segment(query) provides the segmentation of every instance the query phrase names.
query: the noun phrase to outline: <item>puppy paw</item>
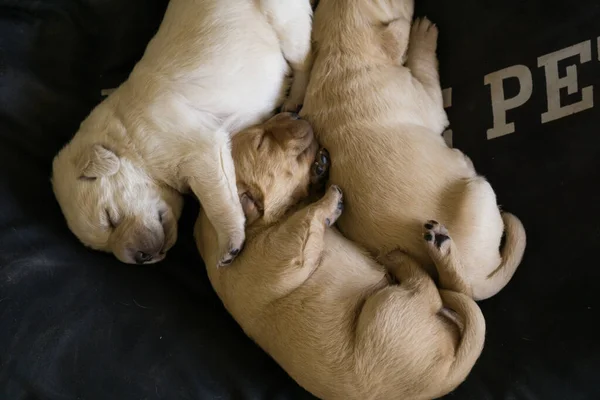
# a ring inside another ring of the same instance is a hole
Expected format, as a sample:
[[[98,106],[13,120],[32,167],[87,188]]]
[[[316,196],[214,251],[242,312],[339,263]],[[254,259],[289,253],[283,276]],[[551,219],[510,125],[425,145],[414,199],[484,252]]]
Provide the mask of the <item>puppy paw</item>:
[[[319,208],[322,212],[323,221],[327,227],[333,226],[341,214],[343,210],[343,195],[341,189],[336,185],[332,185],[327,191],[324,196],[320,201]]]
[[[424,237],[430,252],[430,253],[442,256],[446,255],[449,253],[451,245],[451,239],[448,231],[445,226],[434,220],[429,220],[424,225],[425,230]]]
[[[284,102],[284,103],[281,108],[281,112],[288,112],[299,113],[302,108],[302,102],[295,99],[289,98]]]
[[[438,27],[427,18],[424,17],[416,19],[413,23],[409,40],[410,46],[435,51],[437,46],[438,34]]]
[[[311,184],[317,184],[324,183],[327,177],[329,171],[330,163],[330,157],[328,152],[325,148],[321,148],[318,152],[316,156],[315,161],[311,169]]]
[[[244,245],[245,239],[245,234],[243,230],[226,237],[220,240],[219,239],[219,243],[223,243],[223,245],[220,245],[220,249],[218,261],[217,266],[222,267],[230,265],[235,259],[242,250]]]

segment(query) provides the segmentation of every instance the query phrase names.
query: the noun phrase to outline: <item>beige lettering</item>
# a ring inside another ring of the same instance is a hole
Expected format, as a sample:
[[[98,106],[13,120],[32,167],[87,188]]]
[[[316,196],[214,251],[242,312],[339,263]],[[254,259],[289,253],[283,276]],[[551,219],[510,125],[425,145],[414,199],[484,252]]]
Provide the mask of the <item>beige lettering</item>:
[[[561,77],[559,75],[558,62],[567,58],[578,55],[581,64],[591,61],[591,40],[580,43],[543,56],[538,58],[538,67],[545,67],[548,108],[547,112],[543,113],[541,117],[542,123],[546,123],[593,107],[593,86],[588,86],[581,89],[581,100],[575,103],[561,107],[560,89],[567,88],[568,95],[573,95],[579,92],[577,66],[573,64],[567,66],[565,75]]]
[[[493,120],[493,127],[487,130],[487,139],[492,139],[515,132],[515,122],[507,123],[506,118],[506,112],[522,105],[530,99],[533,89],[532,74],[528,67],[521,65],[515,65],[489,74],[484,77],[484,84],[490,85],[492,102]],[[504,92],[504,79],[517,78],[520,85],[519,94],[506,100]]]

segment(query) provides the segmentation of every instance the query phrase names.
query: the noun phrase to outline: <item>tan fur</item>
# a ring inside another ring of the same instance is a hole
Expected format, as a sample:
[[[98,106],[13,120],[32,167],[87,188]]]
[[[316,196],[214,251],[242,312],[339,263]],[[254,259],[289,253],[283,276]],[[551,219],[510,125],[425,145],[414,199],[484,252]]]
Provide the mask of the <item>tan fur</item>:
[[[284,109],[295,109],[302,103],[311,63],[310,36],[312,12],[309,0],[300,0],[289,3],[276,0],[239,1],[235,0],[171,0],[160,28],[127,80],[88,115],[73,139],[57,155],[53,164],[53,188],[69,227],[84,244],[98,250],[113,252],[122,262],[145,264],[161,261],[176,239],[176,228],[182,205],[181,193],[190,191],[197,196],[216,228],[221,250],[220,264],[231,262],[243,244],[245,218],[237,195],[229,139],[235,132],[266,119],[284,102],[290,68],[294,78]]]
[[[338,222],[341,231],[350,239],[363,245],[372,253],[380,256],[399,249],[414,258],[434,276],[439,272],[440,286],[458,285],[460,290],[478,300],[491,297],[506,285],[519,265],[525,249],[526,235],[521,222],[513,215],[499,212],[495,194],[489,183],[476,173],[470,160],[460,150],[448,148],[440,135],[448,123],[444,110],[437,66],[436,50],[438,29],[425,18],[412,24],[413,0],[320,0],[313,23],[314,63],[301,116],[312,122],[318,140],[331,154],[330,182],[340,186],[345,193],[347,209]],[[434,241],[446,236],[443,255],[423,240],[424,233]],[[430,218],[440,223],[434,225],[446,233],[435,232],[424,226]],[[503,230],[508,238],[501,254],[499,249]],[[434,269],[433,264],[441,261],[443,257],[447,267]]]
[[[330,226],[342,212],[342,193],[333,185],[320,200],[302,207],[315,171],[313,162],[317,149],[310,124],[281,113],[265,124],[242,132],[233,139],[232,148],[236,171],[238,188],[248,221],[246,248],[229,267],[216,268],[218,249],[214,228],[202,211],[195,226],[196,243],[206,264],[211,283],[227,309],[250,337],[275,359],[298,383],[319,398],[347,400],[432,399],[448,393],[466,378],[480,354],[484,343],[485,323],[481,311],[473,300],[460,293],[437,289],[431,278],[410,257],[397,252],[382,258],[380,264]],[[389,284],[383,264],[387,265],[398,284]]]

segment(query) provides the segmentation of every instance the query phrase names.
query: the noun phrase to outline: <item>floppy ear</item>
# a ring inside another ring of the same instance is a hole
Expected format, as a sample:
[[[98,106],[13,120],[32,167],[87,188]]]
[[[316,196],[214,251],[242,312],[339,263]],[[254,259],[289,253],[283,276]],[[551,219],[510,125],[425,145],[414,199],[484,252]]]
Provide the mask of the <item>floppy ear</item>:
[[[280,122],[276,125],[270,128],[269,131],[278,143],[288,149],[296,151],[299,153],[305,149],[307,144],[307,136],[312,133],[312,128],[307,122],[298,122],[294,120],[284,122]]]
[[[99,177],[112,176],[119,170],[120,164],[119,158],[112,151],[100,144],[94,144],[82,154],[78,162],[78,168],[80,172],[80,178],[95,179]]]

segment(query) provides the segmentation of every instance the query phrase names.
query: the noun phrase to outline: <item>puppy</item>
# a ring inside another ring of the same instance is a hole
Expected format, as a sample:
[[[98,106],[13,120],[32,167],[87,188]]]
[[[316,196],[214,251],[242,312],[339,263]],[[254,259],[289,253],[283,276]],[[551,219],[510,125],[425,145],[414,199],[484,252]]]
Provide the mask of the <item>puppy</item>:
[[[250,337],[268,353],[304,388],[323,399],[403,399],[407,400],[436,398],[450,392],[465,379],[482,351],[485,333],[485,321],[476,303],[467,296],[453,291],[438,290],[430,276],[408,257],[400,253],[390,254],[382,259],[399,283],[390,284],[386,278],[385,268],[331,227],[342,212],[342,194],[338,186],[331,186],[319,201],[304,206],[300,203],[308,197],[310,181],[326,175],[327,152],[318,153],[311,126],[305,121],[280,113],[264,124],[250,129],[233,138],[232,149],[241,201],[247,220],[247,240],[244,250],[229,268],[216,268],[215,262],[219,255],[214,229],[206,215],[202,211],[196,224],[195,235],[199,250],[206,263],[211,283],[227,309]]]
[[[226,0],[171,0],[161,26],[127,80],[88,116],[73,139],[58,153],[53,162],[53,189],[69,227],[84,244],[98,250],[111,252],[124,263],[150,264],[161,260],[176,241],[177,222],[182,208],[182,193],[190,191],[196,195],[216,229],[219,245],[218,264],[229,264],[243,246],[245,218],[238,198],[229,144],[230,136],[239,130],[267,119],[284,101],[290,67],[294,78],[284,109],[295,109],[302,102],[308,78],[310,59],[310,37],[312,10],[309,0],[301,0],[283,3],[276,0],[248,1]]]
[[[301,116],[312,123],[318,140],[331,154],[330,182],[344,189],[347,209],[338,222],[340,230],[346,237],[364,246],[376,256],[399,250],[409,255],[430,272],[443,288],[454,287],[480,301],[493,296],[508,283],[521,261],[526,246],[526,234],[520,220],[512,214],[500,212],[493,189],[485,179],[477,174],[470,160],[460,150],[448,148],[440,134],[449,123],[444,110],[437,66],[436,50],[438,33],[436,26],[426,19],[417,20],[412,26],[413,0],[350,1],[346,0],[321,0],[315,14],[313,24],[313,48],[315,58]],[[504,231],[506,241],[500,253],[499,249]]]

